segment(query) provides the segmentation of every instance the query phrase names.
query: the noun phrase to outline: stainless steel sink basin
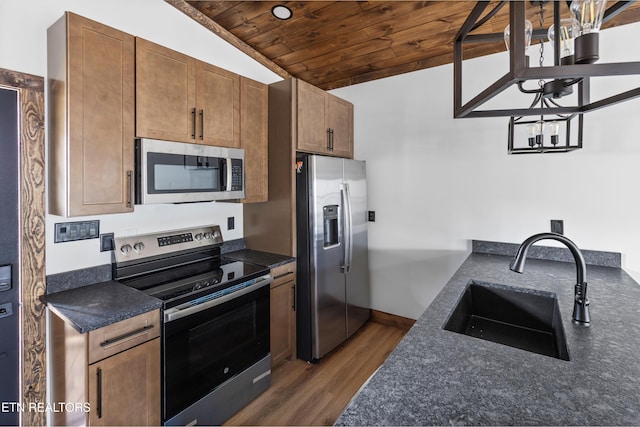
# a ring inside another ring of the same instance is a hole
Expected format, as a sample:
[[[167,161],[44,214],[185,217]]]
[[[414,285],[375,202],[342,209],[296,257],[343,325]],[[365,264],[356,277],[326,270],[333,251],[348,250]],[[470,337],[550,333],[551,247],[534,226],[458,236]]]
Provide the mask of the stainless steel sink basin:
[[[443,328],[447,330],[564,360],[570,361],[556,293],[514,287],[474,280],[470,280],[454,308],[451,312]]]

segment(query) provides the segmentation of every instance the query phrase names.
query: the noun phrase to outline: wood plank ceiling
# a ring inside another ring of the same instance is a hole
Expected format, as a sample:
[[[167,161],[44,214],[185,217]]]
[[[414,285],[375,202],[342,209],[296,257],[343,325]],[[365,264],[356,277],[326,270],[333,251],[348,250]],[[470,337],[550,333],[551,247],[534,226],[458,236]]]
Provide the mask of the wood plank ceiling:
[[[179,7],[174,0],[166,0],[206,26],[201,15],[199,20],[193,15],[202,14],[252,49],[256,51],[292,76],[299,78],[325,90],[337,88],[453,62],[453,38],[475,4],[473,1],[213,1],[186,1],[187,7]],[[464,58],[471,58],[505,50],[503,42],[481,44],[465,45]],[[483,33],[502,33],[508,22],[508,6],[504,8],[477,31]],[[640,21],[640,1],[608,22],[606,27]],[[271,12],[272,7],[282,3],[292,10],[293,16],[287,20],[276,19]],[[528,3],[527,14],[535,29],[540,27],[539,8]],[[550,25],[552,18],[551,3],[545,5],[545,29]],[[617,2],[609,0],[608,6]],[[568,13],[563,3],[563,10]]]

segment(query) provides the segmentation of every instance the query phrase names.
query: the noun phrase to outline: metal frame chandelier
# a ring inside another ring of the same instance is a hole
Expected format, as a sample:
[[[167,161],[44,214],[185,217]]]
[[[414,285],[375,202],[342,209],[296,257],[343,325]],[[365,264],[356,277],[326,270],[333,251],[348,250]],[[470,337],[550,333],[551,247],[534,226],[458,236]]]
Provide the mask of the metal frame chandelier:
[[[543,152],[564,152],[582,148],[583,114],[640,96],[640,87],[629,90],[598,100],[591,100],[590,85],[591,78],[640,74],[640,62],[612,63],[595,64],[599,58],[598,33],[601,25],[635,2],[620,0],[605,10],[606,0],[582,0],[566,1],[567,8],[571,11],[572,18],[561,18],[561,1],[553,1],[553,25],[548,30],[544,28],[544,6],[550,0],[530,1],[531,5],[540,7],[540,29],[534,30],[525,16],[526,6],[524,1],[504,1],[482,16],[490,1],[478,1],[459,31],[454,41],[454,118],[485,117],[510,117],[508,147],[509,154]],[[509,53],[509,70],[505,75],[463,105],[462,99],[462,65],[464,44],[496,42],[505,39]],[[517,86],[520,92],[533,95],[533,101],[529,106],[503,109],[481,109],[484,104],[512,86]],[[497,14],[505,5],[509,5],[509,24],[503,33],[479,34],[475,31]],[[540,60],[537,66],[530,66],[526,51],[531,40],[540,41]],[[544,41],[548,37],[553,42],[553,66],[543,66]],[[526,142],[524,147],[516,147],[516,137],[523,135]],[[524,88],[528,80],[537,81],[537,88]],[[560,99],[572,93],[575,87],[577,96],[572,100]],[[577,132],[571,132],[571,125],[575,118],[578,126]],[[550,141],[543,136],[550,133]],[[565,137],[560,136],[563,129]]]

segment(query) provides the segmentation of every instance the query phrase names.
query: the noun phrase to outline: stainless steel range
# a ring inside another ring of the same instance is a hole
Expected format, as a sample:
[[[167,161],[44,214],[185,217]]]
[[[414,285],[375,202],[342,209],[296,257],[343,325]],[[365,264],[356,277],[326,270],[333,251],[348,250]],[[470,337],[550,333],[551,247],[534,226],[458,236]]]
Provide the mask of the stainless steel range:
[[[269,284],[273,281],[266,267],[228,259],[220,254],[222,236],[218,225],[160,233],[116,238],[113,268],[114,279],[163,301],[162,366],[162,417],[164,425],[219,425],[269,387],[270,383],[269,312]]]

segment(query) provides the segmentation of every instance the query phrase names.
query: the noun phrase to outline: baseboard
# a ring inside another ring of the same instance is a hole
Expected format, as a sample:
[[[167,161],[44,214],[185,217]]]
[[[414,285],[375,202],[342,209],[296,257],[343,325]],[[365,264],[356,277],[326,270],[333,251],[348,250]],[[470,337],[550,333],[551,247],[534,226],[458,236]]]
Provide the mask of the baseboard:
[[[404,331],[408,331],[412,327],[415,322],[415,319],[407,318],[402,316],[371,309],[371,321],[385,325],[396,327]]]

